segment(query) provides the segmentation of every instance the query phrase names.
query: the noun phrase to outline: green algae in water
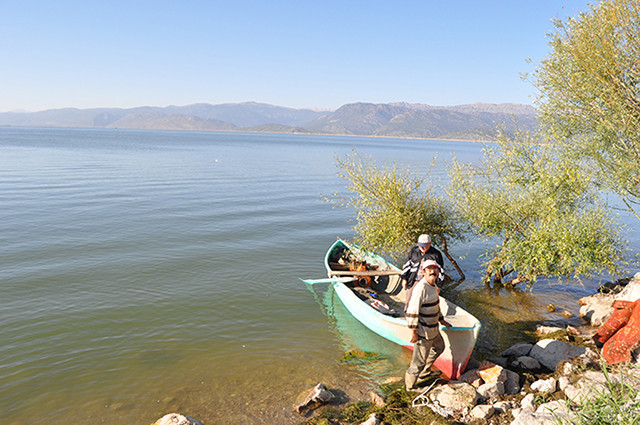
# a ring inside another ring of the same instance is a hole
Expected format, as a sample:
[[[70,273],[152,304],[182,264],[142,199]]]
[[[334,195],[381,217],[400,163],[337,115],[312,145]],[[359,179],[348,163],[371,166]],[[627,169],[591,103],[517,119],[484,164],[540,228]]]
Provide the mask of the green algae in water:
[[[360,364],[365,363],[369,361],[386,360],[387,357],[379,353],[372,353],[364,351],[360,349],[353,349],[345,352],[340,360],[340,362],[348,364]]]

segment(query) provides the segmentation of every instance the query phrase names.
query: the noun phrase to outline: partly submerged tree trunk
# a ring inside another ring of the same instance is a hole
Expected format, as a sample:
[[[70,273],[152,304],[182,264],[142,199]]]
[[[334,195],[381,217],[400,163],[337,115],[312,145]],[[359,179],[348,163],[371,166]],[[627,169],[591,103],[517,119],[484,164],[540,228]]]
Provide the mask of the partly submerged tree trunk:
[[[525,282],[529,280],[526,276],[518,275],[513,279],[505,283],[505,286],[511,287],[512,288],[519,284],[520,283]]]
[[[446,240],[442,234],[438,234],[441,243],[440,246],[444,254],[449,260],[457,271],[460,276],[460,281],[465,280],[465,276],[463,272],[455,260],[450,254],[448,250],[448,248]]]

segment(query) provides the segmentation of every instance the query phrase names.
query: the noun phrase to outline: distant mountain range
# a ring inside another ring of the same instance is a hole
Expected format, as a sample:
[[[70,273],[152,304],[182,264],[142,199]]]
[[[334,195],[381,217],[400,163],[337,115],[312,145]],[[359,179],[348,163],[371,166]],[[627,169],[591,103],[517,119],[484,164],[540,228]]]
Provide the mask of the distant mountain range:
[[[532,106],[517,104],[487,104],[481,103],[444,107],[419,104],[397,103],[382,104],[362,103],[347,104],[334,111],[289,108],[253,102],[229,104],[195,104],[186,106],[144,107],[126,109],[112,108],[79,109],[73,108],[55,109],[37,112],[12,112],[0,113],[0,126],[28,126],[180,130],[264,132],[269,133],[300,133],[425,138],[472,140],[492,140],[499,124],[509,133],[515,130],[534,131],[538,128],[537,111]]]

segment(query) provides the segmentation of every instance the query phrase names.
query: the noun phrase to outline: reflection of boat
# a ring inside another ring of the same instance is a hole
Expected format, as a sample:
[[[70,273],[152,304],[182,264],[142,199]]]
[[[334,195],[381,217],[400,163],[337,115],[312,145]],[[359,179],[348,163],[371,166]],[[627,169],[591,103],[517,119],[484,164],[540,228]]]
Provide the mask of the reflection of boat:
[[[358,248],[338,239],[326,253],[325,264],[330,279],[325,279],[332,285],[335,292],[349,312],[364,325],[379,335],[393,342],[409,349],[414,349],[410,342],[411,334],[404,316],[404,308],[405,292],[400,283],[399,269],[379,256],[362,251]],[[445,343],[445,350],[433,364],[452,380],[458,378],[466,366],[474,347],[480,327],[480,322],[468,312],[440,296],[440,306],[445,319],[452,325],[450,329],[440,326]],[[366,270],[355,270],[353,263],[366,264]],[[371,280],[361,279],[368,276]],[[306,283],[315,283],[310,280]]]

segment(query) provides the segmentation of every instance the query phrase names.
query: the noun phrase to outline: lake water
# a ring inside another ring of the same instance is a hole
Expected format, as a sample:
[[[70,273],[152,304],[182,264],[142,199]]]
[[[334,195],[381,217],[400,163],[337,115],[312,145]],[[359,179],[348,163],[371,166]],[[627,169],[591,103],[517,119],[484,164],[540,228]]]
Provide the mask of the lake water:
[[[323,202],[323,195],[345,191],[345,183],[336,175],[335,159],[356,150],[379,161],[387,160],[427,171],[435,153],[439,164],[432,172],[432,181],[444,180],[452,153],[464,161],[475,161],[481,156],[481,143],[298,135],[24,128],[0,128],[0,340],[0,424],[147,424],[174,410],[198,418],[206,424],[296,424],[304,420],[291,410],[299,395],[321,381],[350,400],[365,399],[377,381],[403,374],[411,354],[373,334],[356,322],[324,287],[312,292],[298,278],[325,278],[323,256],[336,237],[351,238],[351,212]],[[541,320],[558,320],[560,315],[546,312],[548,302],[577,314],[576,298],[592,293],[594,283],[564,287],[542,281],[532,291],[488,293],[480,283],[482,272],[477,256],[483,244],[474,241],[453,248],[469,278],[460,285],[447,289],[446,295],[476,315],[484,324],[475,355],[485,358],[524,338],[522,332]],[[381,359],[363,365],[341,362],[343,352],[358,347],[383,354]]]

